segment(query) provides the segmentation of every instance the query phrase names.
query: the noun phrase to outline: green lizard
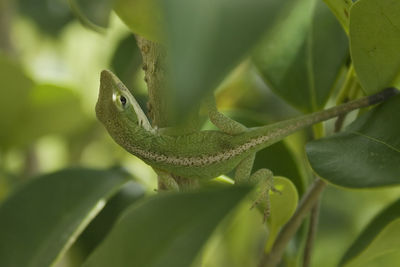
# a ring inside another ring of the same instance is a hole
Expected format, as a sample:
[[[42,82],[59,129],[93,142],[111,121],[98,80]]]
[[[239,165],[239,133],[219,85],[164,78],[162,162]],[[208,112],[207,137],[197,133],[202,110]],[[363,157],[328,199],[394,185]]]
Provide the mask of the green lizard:
[[[208,130],[182,135],[167,135],[152,127],[143,111],[123,83],[110,71],[104,70],[101,74],[100,89],[98,101],[96,105],[96,113],[98,118],[104,125],[113,139],[126,150],[144,161],[155,169],[158,174],[162,176],[171,188],[177,188],[172,179],[166,179],[169,175],[192,179],[211,179],[227,173],[236,168],[235,177],[235,183],[256,182],[263,180],[268,182],[272,177],[272,173],[266,169],[259,170],[252,174],[251,172],[256,152],[281,140],[285,137],[303,128],[353,110],[383,101],[395,94],[397,90],[392,88],[384,90],[380,93],[325,110],[272,124],[254,128],[248,128],[218,112],[213,102],[208,105],[208,111],[210,119],[221,131]],[[263,196],[268,196],[269,186]]]

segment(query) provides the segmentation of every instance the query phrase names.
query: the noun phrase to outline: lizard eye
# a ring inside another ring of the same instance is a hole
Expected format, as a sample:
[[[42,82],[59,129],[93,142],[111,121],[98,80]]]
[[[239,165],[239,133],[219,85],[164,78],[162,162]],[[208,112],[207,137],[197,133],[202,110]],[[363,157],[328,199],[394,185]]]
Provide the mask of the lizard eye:
[[[128,101],[126,97],[121,94],[117,93],[114,93],[113,96],[113,101],[119,110],[122,111],[127,107]]]
[[[125,106],[127,101],[125,97],[121,95],[120,97],[120,101],[123,107],[124,106]]]

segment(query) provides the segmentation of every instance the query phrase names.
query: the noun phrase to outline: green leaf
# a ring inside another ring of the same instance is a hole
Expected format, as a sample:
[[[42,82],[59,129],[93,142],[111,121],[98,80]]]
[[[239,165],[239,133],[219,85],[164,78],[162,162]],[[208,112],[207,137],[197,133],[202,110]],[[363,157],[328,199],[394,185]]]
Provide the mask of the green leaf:
[[[33,83],[24,73],[20,67],[16,63],[0,54],[0,82],[1,80],[0,96],[0,149],[6,149],[13,145],[11,141],[16,133],[21,127],[21,117],[25,115],[23,109],[27,104],[31,88],[33,87]]]
[[[347,251],[341,261],[341,265],[348,267],[365,266],[367,263],[380,256],[400,250],[400,201],[399,199],[377,215],[362,232],[359,236]]]
[[[113,0],[68,0],[71,7],[75,14],[85,26],[92,29],[96,31],[100,31],[108,27],[110,14],[112,9],[113,4]]]
[[[210,94],[225,77],[239,62],[260,38],[267,28],[269,28],[287,5],[288,1],[272,0],[268,1],[252,0],[206,0],[198,1],[176,0],[160,0],[165,20],[166,43],[168,48],[170,85],[173,89],[171,98],[176,107],[175,114],[186,114],[188,110],[192,110],[206,94]]]
[[[257,210],[248,208],[253,204],[249,198],[247,201],[242,201],[235,210],[233,214],[229,216],[229,220],[221,224],[216,230],[204,248],[201,254],[191,266],[214,267],[222,267],[226,266],[233,267],[257,266],[260,255],[260,245],[265,243],[267,236],[267,230],[265,226],[262,222],[262,214]]]
[[[347,34],[349,33],[349,25],[350,9],[352,5],[352,0],[324,0],[325,4],[326,3],[342,26],[342,27]]]
[[[31,180],[5,200],[0,207],[0,266],[15,267],[44,267],[52,265],[55,261],[61,257],[91,220],[103,207],[107,199],[119,189],[127,180],[128,174],[120,169],[113,169],[104,171],[76,168],[45,175]]]
[[[268,220],[268,224],[269,234],[268,241],[266,247],[267,253],[271,248],[281,228],[291,217],[295,211],[298,203],[298,194],[296,188],[292,182],[288,178],[276,176],[274,179],[274,187],[280,192],[270,192],[270,203],[271,207],[270,214],[271,214]]]
[[[103,240],[110,231],[120,215],[125,209],[135,202],[144,197],[145,189],[140,184],[133,182],[128,182],[109,200],[104,208],[89,224],[79,237],[75,244],[83,258],[86,258]]]
[[[164,23],[160,5],[159,6],[158,0],[115,0],[114,9],[117,14],[121,19],[130,29],[133,33],[138,34],[150,40],[157,41],[161,41],[163,32],[162,31]]]
[[[112,57],[111,66],[115,73],[119,78],[127,87],[129,89],[133,88],[134,75],[142,63],[142,58],[134,36],[135,35],[129,34],[120,41]]]
[[[276,22],[275,30],[267,34],[254,53],[253,60],[265,80],[274,92],[298,109],[304,112],[310,112],[322,109],[329,97],[338,75],[348,54],[348,45],[346,36],[336,19],[324,3],[314,0],[292,1],[292,7]]]
[[[350,49],[355,71],[364,90],[369,94],[375,93],[386,87],[396,85],[400,85],[400,55],[399,51],[400,43],[400,2],[397,0],[358,0],[352,7],[350,11]]]
[[[249,191],[249,188],[236,187],[187,193],[165,193],[150,198],[127,209],[106,239],[85,262],[84,267],[107,267],[111,266],[116,267],[136,266],[147,267],[161,266],[166,267],[186,267],[191,264],[220,221],[239,203]]]
[[[308,143],[306,147],[307,156],[314,171],[323,178],[334,184],[347,187],[357,187],[355,188],[386,186],[391,185],[400,184],[400,179],[399,175],[400,171],[400,125],[397,120],[400,116],[400,95],[394,97],[390,100],[362,115],[343,132],[335,135]]]

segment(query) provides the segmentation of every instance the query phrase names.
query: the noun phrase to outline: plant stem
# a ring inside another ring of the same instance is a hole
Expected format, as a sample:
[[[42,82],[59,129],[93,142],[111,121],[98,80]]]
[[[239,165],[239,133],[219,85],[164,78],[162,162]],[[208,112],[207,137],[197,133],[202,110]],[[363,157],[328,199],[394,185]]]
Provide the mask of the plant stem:
[[[308,232],[305,249],[304,250],[303,263],[303,267],[307,267],[310,265],[312,252],[313,250],[313,246],[318,226],[319,217],[320,205],[320,201],[318,198],[317,201],[311,211],[310,221],[309,226]]]
[[[313,208],[312,208],[308,232],[305,249],[304,250],[303,263],[303,267],[307,267],[310,265],[313,246],[318,226],[320,206],[320,200],[318,199]],[[340,131],[343,125],[343,123],[348,113],[344,113],[346,114],[339,115],[335,122],[335,126],[334,131],[336,133]],[[344,102],[338,102],[338,104],[342,104],[348,102],[348,96],[346,96],[340,100]],[[319,138],[324,137],[314,131],[314,138]],[[346,84],[343,86],[347,86]]]
[[[148,40],[138,35],[136,35],[137,44],[141,53],[143,61],[143,69],[145,73],[144,79],[147,84],[149,99],[148,103],[149,115],[153,125],[159,128],[168,127],[170,119],[168,103],[165,90],[166,87],[164,61],[165,63],[165,49],[159,44]]]
[[[346,102],[349,101],[345,99],[348,99],[350,92],[354,86],[354,85],[356,82],[356,80],[354,68],[352,64],[351,64],[347,72],[345,80],[342,87],[341,87],[336,103],[338,105]]]
[[[314,241],[316,234],[318,226],[318,221],[320,205],[320,199],[318,199],[311,211],[310,219],[308,227],[306,242],[303,255],[303,267],[307,267],[310,265],[313,248]],[[322,131],[317,131],[314,127],[314,139],[318,139],[324,137],[326,132]],[[340,115],[336,120],[336,122],[341,119],[341,118],[346,115]],[[322,123],[319,124],[323,125]]]
[[[302,222],[305,217],[315,205],[318,201],[319,197],[326,185],[326,183],[320,179],[318,177],[309,189],[304,196],[299,205],[296,211],[289,222],[283,227],[278,236],[269,254],[265,254],[260,263],[258,267],[274,267],[278,265],[282,257],[286,247],[292,236],[296,233]]]

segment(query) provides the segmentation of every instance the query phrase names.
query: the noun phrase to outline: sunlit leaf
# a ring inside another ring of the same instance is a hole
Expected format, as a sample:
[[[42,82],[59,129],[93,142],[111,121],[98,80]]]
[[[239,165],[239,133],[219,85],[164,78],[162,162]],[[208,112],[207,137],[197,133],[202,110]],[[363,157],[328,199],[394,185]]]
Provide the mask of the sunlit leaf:
[[[312,167],[318,175],[332,183],[347,187],[373,187],[400,184],[400,125],[397,120],[400,116],[400,95],[399,95],[361,116],[343,132],[332,136],[311,142],[306,147],[307,155]]]
[[[270,192],[270,203],[271,207],[270,214],[270,218],[268,218],[268,228],[269,232],[268,241],[266,248],[267,251],[269,251],[275,240],[280,229],[291,217],[295,211],[297,206],[298,200],[298,194],[296,188],[292,182],[288,178],[276,176],[274,179],[274,187],[280,192]]]
[[[394,0],[359,0],[352,6],[350,14],[350,35],[351,53],[355,71],[363,88],[369,95],[377,92],[388,86],[395,85],[400,85],[400,55],[399,51],[400,43],[400,1]]]
[[[49,266],[61,257],[96,214],[103,208],[107,199],[121,187],[127,181],[128,174],[120,169],[114,169],[106,171],[102,171],[78,168],[60,171],[33,179],[13,193],[0,205],[0,266],[15,267],[44,267]]]
[[[264,78],[274,92],[298,109],[304,112],[310,112],[322,109],[329,97],[338,75],[348,54],[348,45],[346,36],[340,25],[327,7],[322,1],[307,0],[305,1],[292,1],[292,8],[288,10],[286,16],[282,16],[276,23],[275,30],[266,35],[255,51],[253,60]]]
[[[400,250],[400,199],[389,206],[374,218],[358,237],[348,250],[341,261],[341,265],[347,267],[366,266],[367,263],[380,256]]]
[[[352,4],[352,0],[324,0],[324,1],[329,7],[340,23],[341,23],[342,27],[347,34],[349,33],[349,26],[350,8]]]
[[[178,267],[186,267],[190,265],[220,221],[231,211],[248,192],[249,188],[236,187],[187,193],[177,193],[161,194],[150,198],[145,201],[130,207],[122,216],[106,239],[87,260],[83,267],[107,267],[112,266],[116,267],[137,266],[145,267],[149,266]]]

